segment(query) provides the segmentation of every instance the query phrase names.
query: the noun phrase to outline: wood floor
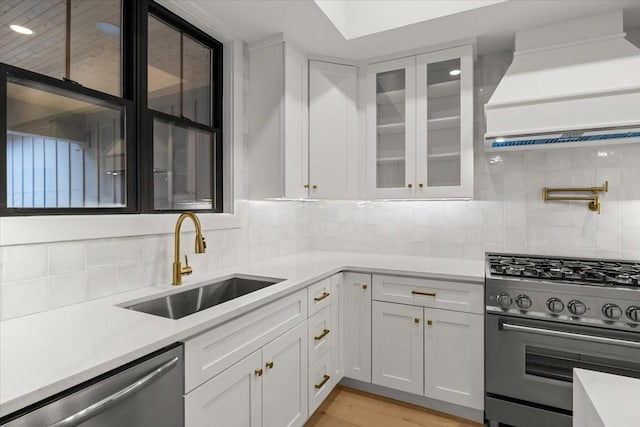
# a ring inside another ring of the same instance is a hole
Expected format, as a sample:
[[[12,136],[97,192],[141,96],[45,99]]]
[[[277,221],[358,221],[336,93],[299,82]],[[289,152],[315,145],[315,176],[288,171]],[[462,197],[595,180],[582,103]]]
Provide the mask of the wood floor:
[[[469,421],[401,402],[343,387],[338,385],[331,394],[308,421],[305,427],[442,427],[482,427],[482,425]]]

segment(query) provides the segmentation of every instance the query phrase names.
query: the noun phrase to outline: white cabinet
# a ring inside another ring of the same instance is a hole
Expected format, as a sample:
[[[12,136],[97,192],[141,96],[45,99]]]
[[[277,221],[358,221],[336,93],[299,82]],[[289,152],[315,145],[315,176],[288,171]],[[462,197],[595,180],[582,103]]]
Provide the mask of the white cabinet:
[[[257,351],[239,362],[185,396],[185,427],[211,427],[215,425],[234,427],[262,427],[262,378],[256,374],[256,370],[261,369],[262,363],[261,351]]]
[[[332,357],[331,364],[333,372],[332,381],[333,386],[337,385],[343,377],[344,369],[343,338],[343,332],[344,328],[343,321],[344,316],[343,299],[343,274],[339,273],[331,276],[332,301],[331,308],[331,320],[332,328],[331,339]]]
[[[248,164],[250,172],[249,195],[250,199],[273,198],[301,198],[307,196],[308,164],[308,60],[285,41],[276,41],[271,43],[263,43],[249,48],[249,82],[248,111],[249,123]]]
[[[371,382],[371,275],[358,273],[344,273],[343,278],[343,343],[344,365],[344,376],[365,382]]]
[[[423,353],[423,307],[373,301],[372,328],[373,332],[372,343],[372,383],[415,394],[423,394],[423,370],[424,366]]]
[[[484,365],[483,348],[484,342],[483,315],[436,309],[425,308],[424,318],[426,323],[424,330],[425,380],[425,395],[428,397],[469,407],[479,409],[484,409]]]
[[[331,323],[331,307],[327,307],[309,318],[308,323],[308,348],[309,364],[313,363],[317,360],[332,347],[332,335],[335,331]]]
[[[307,385],[307,324],[304,322],[208,381],[185,396],[185,427],[209,427],[213,426],[238,427],[263,427],[302,426],[306,422],[308,414]]]
[[[473,194],[473,50],[470,45],[369,65],[367,72],[367,185],[369,196],[379,198],[471,198]]]
[[[262,349],[263,371],[263,427],[302,426],[306,422],[308,413],[308,402],[306,394],[307,386],[307,355],[306,322],[298,326],[267,345]]]
[[[358,162],[357,155],[357,111],[356,107],[357,85],[357,67],[311,60],[309,64],[309,172],[310,196],[314,198],[353,199],[357,197]]]

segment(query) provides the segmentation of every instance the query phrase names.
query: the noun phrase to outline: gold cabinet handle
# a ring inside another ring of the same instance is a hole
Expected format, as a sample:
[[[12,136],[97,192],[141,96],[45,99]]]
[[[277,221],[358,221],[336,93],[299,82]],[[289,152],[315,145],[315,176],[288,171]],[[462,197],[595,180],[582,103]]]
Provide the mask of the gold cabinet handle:
[[[316,389],[320,389],[321,388],[329,381],[330,377],[330,376],[325,374],[323,377],[323,379],[319,384],[315,384],[314,386]]]
[[[272,369],[274,365],[273,361],[267,361],[269,362],[265,362],[267,363],[265,364],[268,369]]]
[[[316,189],[317,191],[318,187],[317,185],[313,185],[312,187],[315,191]]]
[[[304,187],[305,189],[309,189],[309,185],[307,184],[305,184]]]
[[[368,287],[368,285],[366,284],[362,284],[362,289],[366,290]]]
[[[418,295],[427,296],[436,297],[436,293],[434,292],[424,292],[413,290],[412,293],[414,295]]]
[[[260,368],[259,368],[255,370],[255,375],[259,377],[263,375],[263,370]]]
[[[409,188],[412,188],[412,184],[407,184],[408,189]]]
[[[431,321],[433,320],[427,320],[427,325],[430,326],[431,326],[433,322]]]
[[[420,319],[419,318],[415,318],[414,321],[417,325],[418,324],[420,323]]]
[[[424,186],[424,184],[422,183],[420,183],[418,184],[419,188],[423,188]]]
[[[314,297],[314,300],[317,302],[321,301],[330,296],[330,293],[326,292],[325,292],[319,297]]]
[[[326,329],[324,329],[322,333],[319,335],[314,337],[315,340],[317,341],[321,340],[325,337],[330,333],[330,330]]]

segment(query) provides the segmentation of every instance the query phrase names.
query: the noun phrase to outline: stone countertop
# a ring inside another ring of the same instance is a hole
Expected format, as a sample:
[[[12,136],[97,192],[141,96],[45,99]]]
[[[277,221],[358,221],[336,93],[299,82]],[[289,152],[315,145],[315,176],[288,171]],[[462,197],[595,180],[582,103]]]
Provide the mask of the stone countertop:
[[[177,341],[183,340],[293,292],[340,271],[355,271],[406,275],[416,277],[428,277],[472,283],[482,286],[484,282],[484,262],[458,259],[333,252],[306,252],[234,268],[206,280],[191,281],[187,278],[180,288],[164,285],[153,286],[53,310],[0,322],[0,416],[6,415]],[[234,273],[282,278],[286,280],[266,288],[177,320],[169,319],[118,307],[124,303],[181,291]]]

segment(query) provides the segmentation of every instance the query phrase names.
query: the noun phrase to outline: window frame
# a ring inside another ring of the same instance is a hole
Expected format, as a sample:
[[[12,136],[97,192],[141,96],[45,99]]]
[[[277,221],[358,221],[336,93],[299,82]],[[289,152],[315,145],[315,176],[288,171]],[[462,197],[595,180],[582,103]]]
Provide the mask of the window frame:
[[[153,145],[153,123],[154,117],[166,122],[172,122],[177,126],[210,132],[214,137],[212,152],[213,158],[211,178],[211,188],[214,193],[211,209],[193,209],[199,213],[224,213],[223,204],[224,197],[223,192],[223,138],[222,134],[223,116],[223,43],[219,41],[159,4],[151,0],[122,0],[121,73],[121,97],[116,96],[86,87],[69,80],[55,78],[0,62],[0,217],[22,216],[140,214],[172,214],[183,210],[155,210],[154,205],[153,172]],[[7,82],[9,76],[73,93],[124,106],[125,110],[124,133],[127,145],[126,152],[126,207],[48,208],[7,208]],[[198,42],[211,49],[211,84],[210,103],[211,125],[207,126],[189,119],[170,115],[149,109],[147,105],[148,23],[149,14],[157,18]]]

